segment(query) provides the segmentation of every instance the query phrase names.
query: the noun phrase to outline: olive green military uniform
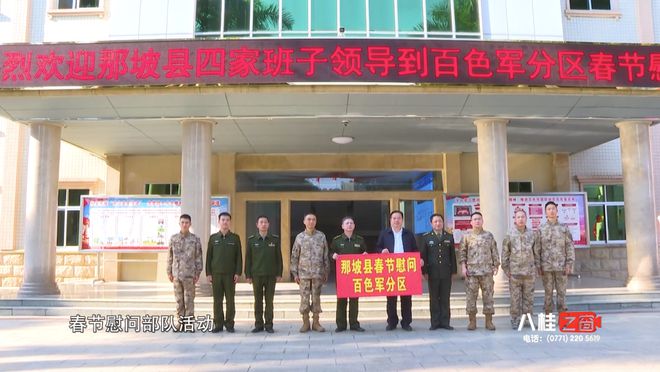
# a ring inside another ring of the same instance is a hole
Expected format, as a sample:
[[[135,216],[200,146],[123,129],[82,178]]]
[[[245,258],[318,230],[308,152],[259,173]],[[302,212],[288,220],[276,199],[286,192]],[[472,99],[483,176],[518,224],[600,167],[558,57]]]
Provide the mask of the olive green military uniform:
[[[553,292],[556,288],[557,296],[557,311],[562,312],[567,310],[565,300],[567,280],[566,269],[573,270],[575,258],[574,248],[572,236],[568,227],[557,222],[553,223],[547,221],[538,228],[538,236],[540,247],[540,266],[543,273],[542,278],[545,292],[544,309],[546,313],[552,312],[554,307],[553,298]]]
[[[255,325],[255,329],[272,329],[273,325],[273,304],[277,277],[281,277],[283,269],[282,256],[280,245],[279,236],[268,234],[264,236],[258,234],[248,237],[246,251],[246,261],[245,268],[246,278],[252,279],[254,299]],[[263,302],[265,296],[265,323],[264,320],[264,307]]]
[[[233,277],[242,274],[242,254],[240,237],[236,234],[229,232],[224,236],[220,231],[210,236],[208,246],[206,261],[206,274],[212,276],[212,281],[214,309],[214,318],[215,326],[220,328],[224,325],[228,329],[233,329],[234,325],[235,309],[235,285]],[[226,317],[223,311],[223,297],[226,301]]]
[[[181,233],[177,233],[171,237],[169,244],[169,248],[167,268],[168,277],[172,275],[177,307],[177,319],[181,319],[182,316],[194,316],[195,280],[202,273],[202,251],[200,239],[192,233],[185,235]]]
[[[343,234],[334,236],[330,248],[330,256],[333,256],[335,253],[339,255],[352,254],[362,254],[368,251],[363,237],[356,234],[353,234],[350,238]],[[360,323],[358,321],[358,304],[359,298],[352,298],[348,299],[344,298],[337,298],[336,317],[336,324],[338,329],[346,329],[347,325],[346,313],[347,301],[349,304],[349,324],[351,329],[356,329],[360,327]]]
[[[450,324],[450,297],[452,281],[452,274],[457,274],[457,266],[453,235],[443,231],[439,234],[431,231],[422,236],[422,243],[420,254],[424,262],[422,269],[423,274],[428,275],[429,298],[431,321],[431,329],[444,328],[449,328]]]

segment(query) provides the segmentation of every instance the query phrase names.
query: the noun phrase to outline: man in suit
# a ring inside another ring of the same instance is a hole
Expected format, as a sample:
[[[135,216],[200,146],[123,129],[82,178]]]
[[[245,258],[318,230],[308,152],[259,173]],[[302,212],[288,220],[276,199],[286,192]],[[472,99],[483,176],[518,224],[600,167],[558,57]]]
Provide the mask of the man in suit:
[[[444,230],[444,221],[442,215],[436,213],[431,216],[430,220],[432,227],[431,231],[423,235],[422,239],[423,243],[421,247],[421,258],[425,263],[422,269],[424,276],[428,281],[431,323],[430,330],[435,330],[441,328],[449,330],[454,330],[450,323],[450,296],[452,281],[452,274],[457,274],[457,266],[453,235]]]
[[[403,228],[403,212],[396,210],[390,213],[390,227],[381,232],[376,244],[375,252],[380,253],[389,253],[398,254],[406,252],[417,252],[418,250],[414,234],[409,230]],[[411,296],[400,296],[401,308],[401,328],[407,331],[413,331],[410,325],[412,321],[412,300]],[[395,329],[399,321],[397,310],[397,296],[387,296],[387,325],[386,330],[390,331]]]

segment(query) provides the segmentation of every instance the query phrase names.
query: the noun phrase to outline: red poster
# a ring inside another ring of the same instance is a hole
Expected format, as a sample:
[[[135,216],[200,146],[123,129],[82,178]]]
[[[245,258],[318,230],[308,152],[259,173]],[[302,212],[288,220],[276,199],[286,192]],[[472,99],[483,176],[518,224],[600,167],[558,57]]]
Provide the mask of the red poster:
[[[422,295],[422,288],[420,255],[417,251],[411,253],[395,254],[341,255],[336,261],[336,281],[338,298],[351,298],[358,297],[379,296]]]

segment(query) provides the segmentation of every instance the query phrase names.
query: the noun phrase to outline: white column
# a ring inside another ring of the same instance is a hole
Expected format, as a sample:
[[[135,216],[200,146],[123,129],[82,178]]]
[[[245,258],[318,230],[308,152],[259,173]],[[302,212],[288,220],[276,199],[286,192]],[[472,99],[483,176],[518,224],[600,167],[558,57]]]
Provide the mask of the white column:
[[[619,129],[620,135],[623,176],[625,218],[628,272],[628,288],[636,291],[660,289],[660,280],[658,276],[657,257],[657,241],[654,202],[653,178],[650,141],[650,121],[623,121],[616,124]]]
[[[182,121],[183,134],[182,138],[181,209],[182,213],[190,214],[192,218],[192,231],[202,240],[202,247],[205,261],[208,239],[211,232],[210,228],[211,224],[210,215],[211,179],[212,133],[213,120],[188,119]],[[200,276],[200,284],[207,284],[205,272]]]
[[[484,229],[490,231],[496,239],[499,253],[501,254],[501,244],[509,226],[508,183],[507,138],[507,128],[508,120],[498,119],[481,119],[474,122],[477,129],[480,209],[484,219]],[[495,279],[495,285],[496,291],[506,291],[507,287],[501,269]]]
[[[26,194],[26,230],[24,260],[24,276],[23,283],[18,292],[18,296],[25,297],[43,295],[56,295],[60,293],[55,281],[56,263],[57,215],[57,205],[61,131],[61,125],[50,123],[32,123],[30,128],[27,187]]]

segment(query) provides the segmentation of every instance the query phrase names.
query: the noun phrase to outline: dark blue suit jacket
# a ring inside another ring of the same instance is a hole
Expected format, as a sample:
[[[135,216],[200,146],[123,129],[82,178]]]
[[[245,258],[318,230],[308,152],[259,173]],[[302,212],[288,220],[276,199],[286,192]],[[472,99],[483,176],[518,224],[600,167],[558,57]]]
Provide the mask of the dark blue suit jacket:
[[[394,236],[393,232],[391,228],[387,228],[381,232],[378,238],[374,252],[375,253],[381,253],[382,250],[386,248],[388,249],[390,253],[394,253]],[[418,250],[415,235],[409,230],[403,227],[402,232],[402,241],[405,252],[417,252]]]

